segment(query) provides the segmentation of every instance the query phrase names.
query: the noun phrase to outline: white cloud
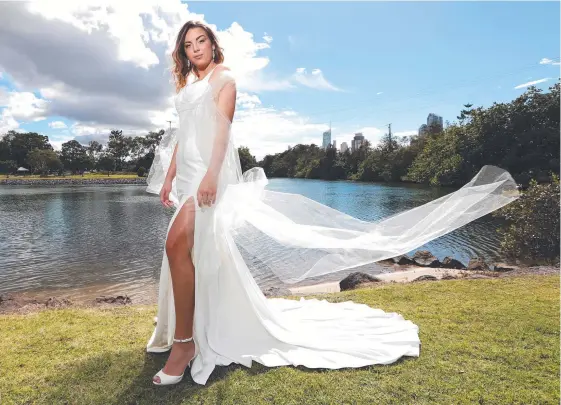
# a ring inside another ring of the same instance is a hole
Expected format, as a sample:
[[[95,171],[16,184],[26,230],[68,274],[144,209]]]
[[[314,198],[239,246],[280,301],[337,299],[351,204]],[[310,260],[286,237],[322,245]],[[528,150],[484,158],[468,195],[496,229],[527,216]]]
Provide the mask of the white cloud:
[[[383,94],[383,92],[378,92],[375,94],[379,95]]]
[[[6,73],[17,92],[0,91],[0,106],[5,106],[0,114],[0,131],[19,128],[18,120],[27,121],[57,116],[75,123],[51,138],[54,148],[73,138],[84,144],[94,139],[105,144],[112,129],[121,129],[125,135],[134,136],[167,127],[169,119],[175,124],[177,120],[173,103],[174,90],[169,71],[170,54],[179,28],[189,19],[204,21],[203,16],[192,12],[179,0],[120,2],[61,1],[53,2],[0,2],[0,71]],[[322,144],[321,134],[328,128],[327,124],[313,122],[296,111],[263,106],[258,92],[296,89],[299,85],[332,91],[340,90],[325,79],[320,69],[314,69],[309,75],[305,70],[280,77],[266,72],[271,60],[261,53],[270,48],[273,38],[265,33],[261,40],[234,21],[230,27],[219,31],[215,25],[209,25],[216,33],[225,55],[225,64],[231,68],[237,80],[238,94],[234,132],[239,144],[246,145],[259,159],[268,153],[275,153],[300,143]],[[49,124],[54,129],[61,125],[55,121]],[[298,38],[298,46],[303,46],[303,39]]]
[[[537,80],[536,80],[521,84],[514,87],[514,89],[518,89],[527,87],[531,86],[548,81],[551,78],[545,78]]]
[[[247,91],[260,93],[266,91],[283,91],[295,89],[297,87],[287,79],[280,79],[270,75],[266,75],[261,72],[256,72],[255,74],[237,79],[239,86],[237,86]]]
[[[322,133],[330,128],[328,123],[317,122],[293,110],[279,110],[272,107],[263,106],[261,100],[255,95],[244,93],[238,93],[236,117],[232,129],[235,142],[238,146],[247,146],[252,154],[259,160],[267,154],[274,154],[284,151],[289,146],[294,146],[298,144],[311,144],[322,145]],[[351,130],[344,128],[332,127],[333,139],[336,139],[338,144],[345,141],[349,146],[355,134],[360,132],[375,146],[387,130],[369,126],[364,126]],[[418,131],[403,131],[394,135],[405,135],[416,134]]]
[[[0,106],[4,107],[2,112],[4,117],[11,117],[12,119],[24,121],[38,121],[45,120],[48,101],[37,97],[33,93],[29,92],[6,91],[2,89],[0,92]]]
[[[1,112],[0,117],[0,136],[4,135],[7,132],[19,128],[19,124],[13,117],[8,109],[5,109]]]
[[[48,124],[50,128],[57,129],[62,129],[67,128],[67,125],[62,121],[53,121]]]
[[[293,76],[293,80],[302,85],[308,87],[321,90],[341,91],[341,90],[326,80],[321,70],[319,69],[314,69],[309,75],[305,68],[297,68]]]
[[[229,28],[223,31],[217,31],[217,35],[221,46],[224,50],[226,64],[230,67],[235,74],[242,87],[245,84],[246,80],[251,78],[251,76],[265,68],[269,63],[269,58],[256,56],[260,50],[270,48],[269,44],[265,42],[255,42],[252,33],[245,31],[241,25],[234,21]]]
[[[280,113],[286,116],[294,116],[298,114],[294,111],[290,110],[285,110],[287,111],[283,111]]]
[[[71,135],[69,135],[63,136],[59,135],[55,137],[49,137],[49,142],[54,149],[58,151],[62,150],[62,144],[75,139],[75,136]]]
[[[260,105],[261,105],[261,101],[257,95],[254,95],[242,92],[238,92],[236,101],[237,105],[243,108],[249,109],[250,108],[254,108]]]
[[[9,97],[8,95],[9,93],[7,89],[6,88],[0,87],[0,107],[4,107],[8,105],[9,101]]]
[[[204,21],[201,15],[192,13],[178,0],[168,0],[157,2],[80,2],[60,1],[55,3],[23,2],[0,2],[0,71],[9,72],[13,80],[13,85],[24,93],[38,92],[48,102],[44,107],[47,116],[62,116],[77,123],[70,130],[78,135],[93,128],[98,132],[113,128],[119,128],[129,132],[154,130],[168,125],[167,119],[175,120],[173,100],[174,90],[169,70],[170,54],[179,28],[189,19]],[[253,35],[234,22],[228,29],[221,31],[214,25],[209,26],[216,32],[225,54],[225,62],[235,73],[240,91],[259,91],[291,88],[292,84],[285,80],[277,80],[264,74],[263,70],[269,63],[269,58],[257,55],[260,51],[270,47],[267,42],[255,42]],[[20,109],[11,114],[17,119],[16,114],[25,115]]]
[[[277,91],[288,90],[296,87],[287,79],[283,79],[264,72],[265,68],[270,64],[270,58],[263,56],[258,56],[258,52],[269,48],[273,38],[265,35],[263,38],[265,42],[255,42],[252,34],[244,30],[239,23],[234,22],[229,28],[223,31],[217,31],[217,35],[220,43],[224,50],[226,64],[231,68],[236,78],[238,88],[250,92]]]
[[[272,107],[264,107],[258,97],[254,95],[243,94],[238,96],[237,101],[241,108],[237,110],[232,130],[235,143],[239,146],[247,146],[258,161],[268,154],[273,154],[283,151],[289,146],[294,146],[298,144],[321,144],[323,131],[329,128],[327,124],[316,123],[292,110],[278,110]]]
[[[561,64],[561,62],[557,62],[552,60],[548,58],[542,58],[539,63],[542,64],[559,65]]]
[[[27,9],[30,13],[41,16],[50,21],[67,23],[81,31],[90,34],[97,32],[104,31],[117,47],[119,60],[132,62],[137,65],[146,69],[160,62],[158,55],[148,46],[147,42],[168,42],[173,34],[168,28],[168,24],[165,18],[171,13],[186,18],[191,17],[186,8],[180,6],[174,1],[165,1],[157,3],[142,1],[128,2],[98,1],[89,2],[60,1],[54,2],[29,2]]]

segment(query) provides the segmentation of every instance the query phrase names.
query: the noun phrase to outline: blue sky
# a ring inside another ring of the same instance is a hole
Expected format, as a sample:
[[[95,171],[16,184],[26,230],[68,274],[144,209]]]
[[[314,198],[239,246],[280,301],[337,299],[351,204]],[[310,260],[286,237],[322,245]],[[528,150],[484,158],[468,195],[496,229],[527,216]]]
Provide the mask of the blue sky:
[[[196,2],[182,5],[221,31],[231,32],[233,23],[239,25],[238,34],[232,34],[233,38],[249,38],[261,47],[248,56],[247,65],[257,64],[260,85],[252,85],[253,76],[244,81],[249,85],[240,87],[245,100],[258,99],[259,111],[248,109],[248,103],[240,103],[238,137],[261,157],[265,153],[281,152],[288,144],[316,142],[321,145],[321,132],[332,122],[334,140],[348,142],[355,131],[363,131],[367,137],[378,138],[384,131],[384,125],[392,122],[393,133],[408,134],[415,132],[431,112],[441,115],[445,120],[454,121],[465,102],[488,107],[494,101],[510,101],[524,92],[527,83],[542,80],[537,86],[546,90],[559,77],[560,33],[560,7],[556,2],[361,2]],[[97,110],[90,121],[86,114],[48,115],[43,120],[18,119],[19,129],[32,130],[47,134],[54,140],[61,142],[72,138],[87,140],[106,132]],[[39,99],[49,99],[41,91],[20,78],[19,87],[0,57],[0,87],[7,91],[30,91]],[[269,114],[287,112],[282,117],[285,126],[275,135],[275,128],[265,128],[270,119],[255,120],[257,112]],[[148,126],[131,122],[130,131],[140,133]],[[293,83],[268,90],[264,82]],[[235,63],[243,68],[244,62],[240,53],[236,55]],[[68,128],[52,128],[52,122],[61,121]],[[243,41],[234,39],[234,48]],[[287,123],[285,117],[298,118]],[[147,85],[137,81],[135,87]],[[298,125],[307,127],[300,132]]]
[[[391,122],[394,131],[407,131],[418,127],[430,112],[442,115],[445,120],[454,120],[464,104],[489,105],[494,101],[508,101],[523,93],[524,89],[514,89],[517,85],[548,77],[559,77],[559,66],[539,64],[542,58],[559,58],[559,3],[473,2],[362,2],[350,4],[337,2],[215,3],[196,3],[192,4],[192,9],[204,14],[206,20],[222,28],[234,20],[256,35],[265,32],[273,37],[271,48],[263,52],[272,59],[269,68],[275,72],[288,73],[301,66],[321,69],[326,79],[345,92],[325,92],[309,89],[295,91],[268,93],[261,96],[264,103],[291,108],[326,121],[332,120],[334,126],[382,126]],[[546,90],[552,80],[536,85]]]

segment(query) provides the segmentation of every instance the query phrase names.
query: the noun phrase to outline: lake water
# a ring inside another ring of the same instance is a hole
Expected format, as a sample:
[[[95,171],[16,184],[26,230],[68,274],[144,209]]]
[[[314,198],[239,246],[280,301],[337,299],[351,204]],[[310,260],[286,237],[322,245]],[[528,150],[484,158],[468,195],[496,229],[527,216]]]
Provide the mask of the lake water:
[[[33,186],[0,186],[0,293],[26,291],[36,295],[40,292],[47,295],[61,294],[75,299],[103,295],[127,294],[137,302],[154,302],[157,292],[157,285],[167,227],[174,211],[161,206],[158,196],[146,193],[144,185],[103,185],[81,186],[64,185],[55,187]],[[267,189],[302,194],[331,207],[364,220],[377,220],[433,200],[455,190],[415,185],[358,183],[342,181],[334,182],[298,179],[271,179]],[[493,260],[501,260],[498,251],[499,241],[495,230],[499,222],[488,215],[419,248],[429,250],[441,260],[446,256],[453,256],[466,264],[472,256],[480,256]],[[279,285],[277,281],[268,274],[254,274],[259,286]],[[322,281],[339,280],[350,272],[339,272]],[[389,270],[378,266],[378,272]]]

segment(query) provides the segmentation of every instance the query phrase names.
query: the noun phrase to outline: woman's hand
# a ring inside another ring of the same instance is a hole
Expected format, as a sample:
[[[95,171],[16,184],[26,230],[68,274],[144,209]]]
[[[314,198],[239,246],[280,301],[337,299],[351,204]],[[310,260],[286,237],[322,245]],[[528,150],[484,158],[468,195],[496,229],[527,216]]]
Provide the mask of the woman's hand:
[[[216,199],[217,187],[217,176],[216,176],[209,172],[207,172],[203,178],[199,186],[197,194],[198,204],[202,209],[202,205],[206,205],[210,206],[215,203]]]
[[[173,203],[170,199],[169,201],[169,196],[172,190],[172,181],[170,180],[165,180],[160,192],[160,200],[164,207],[173,207]]]

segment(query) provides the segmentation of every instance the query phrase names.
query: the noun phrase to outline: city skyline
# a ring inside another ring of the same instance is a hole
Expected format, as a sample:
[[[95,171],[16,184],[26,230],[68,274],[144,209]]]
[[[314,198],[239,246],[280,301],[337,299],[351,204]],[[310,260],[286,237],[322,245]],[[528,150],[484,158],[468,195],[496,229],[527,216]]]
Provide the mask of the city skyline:
[[[429,126],[434,125],[438,126],[441,130],[444,129],[443,117],[435,113],[432,112],[427,115],[426,124],[421,124],[418,130],[417,135],[421,136],[426,132]],[[351,142],[351,151],[355,150],[365,141],[369,141],[372,147],[376,147],[377,143],[372,142],[365,138],[361,132],[355,133]],[[325,149],[329,144],[336,149],[336,143],[337,139],[332,139],[333,134],[332,134],[331,129],[324,132],[322,139],[322,148]],[[341,141],[340,148],[339,152],[343,153],[348,147],[347,141]],[[388,125],[391,132],[391,124]],[[387,132],[383,135],[385,136],[389,133]],[[326,134],[328,134],[329,138],[326,138]],[[360,140],[357,144],[356,140]]]

